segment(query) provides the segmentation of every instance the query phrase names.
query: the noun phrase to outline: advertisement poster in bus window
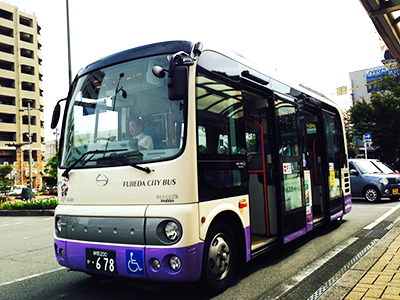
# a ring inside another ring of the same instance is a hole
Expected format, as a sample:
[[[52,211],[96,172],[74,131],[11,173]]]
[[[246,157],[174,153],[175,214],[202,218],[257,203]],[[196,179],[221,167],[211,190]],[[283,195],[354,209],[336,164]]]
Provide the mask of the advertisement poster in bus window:
[[[306,208],[306,212],[307,214],[311,214],[311,208],[312,204],[311,197],[312,197],[311,192],[311,177],[310,172],[309,170],[305,170],[304,173],[305,191]]]
[[[289,173],[291,174],[286,173],[284,176],[284,183],[285,205],[285,210],[288,211],[302,206],[301,180],[299,174],[296,172],[292,172],[293,170]],[[286,168],[288,167],[287,165]]]

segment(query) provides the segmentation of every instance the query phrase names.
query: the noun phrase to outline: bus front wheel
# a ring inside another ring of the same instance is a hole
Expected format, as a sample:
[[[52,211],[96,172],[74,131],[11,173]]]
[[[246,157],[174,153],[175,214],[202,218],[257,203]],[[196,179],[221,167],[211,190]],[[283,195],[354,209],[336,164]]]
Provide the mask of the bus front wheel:
[[[237,262],[237,249],[236,240],[231,228],[224,222],[216,222],[210,229],[206,238],[203,257],[202,270],[202,277],[201,279],[203,286],[208,293],[214,295],[221,293],[228,288],[233,277]]]

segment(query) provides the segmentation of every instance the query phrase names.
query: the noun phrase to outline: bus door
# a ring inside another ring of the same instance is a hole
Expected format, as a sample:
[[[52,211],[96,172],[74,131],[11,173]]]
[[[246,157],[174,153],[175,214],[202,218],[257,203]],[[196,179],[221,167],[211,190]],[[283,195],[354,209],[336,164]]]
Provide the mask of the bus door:
[[[324,177],[328,179],[329,201],[329,209],[331,220],[337,219],[343,215],[344,211],[344,197],[342,192],[341,173],[341,167],[346,163],[346,159],[344,150],[342,125],[339,117],[338,112],[334,113],[323,109],[322,112],[325,128],[326,138],[326,153],[327,159]]]
[[[326,193],[327,187],[323,185],[326,184],[326,180],[324,180],[323,169],[326,160],[325,156],[324,137],[323,133],[324,131],[324,126],[320,109],[308,109],[306,106],[305,117],[304,116],[305,124],[304,126],[305,130],[304,153],[305,181],[307,185],[307,178],[306,174],[309,174],[309,181],[312,187],[308,189],[309,193],[306,192],[306,198],[310,196],[311,200],[310,207],[307,207],[307,214],[311,219],[309,220],[311,229],[315,226],[312,226],[325,218],[327,207],[325,199],[327,198]]]
[[[278,137],[277,141],[278,149],[278,160],[276,172],[280,179],[275,181],[279,186],[280,195],[281,201],[284,244],[306,233],[306,207],[303,195],[303,185],[304,180],[303,173],[303,163],[300,144],[298,121],[298,110],[295,98],[275,92],[274,96],[276,115],[277,133]]]
[[[260,87],[250,86],[245,85],[243,80],[243,92],[242,96],[245,104],[245,110],[246,122],[245,129],[247,152],[247,161],[250,216],[251,244],[251,248],[253,253],[263,249],[268,244],[276,240],[278,233],[278,222],[276,189],[271,174],[272,165],[271,144],[269,130],[271,127],[269,124],[270,109],[268,103],[268,98],[271,98],[271,91]]]
[[[249,179],[249,191],[251,216],[251,232],[252,236],[262,236],[269,235],[268,213],[267,194],[265,170],[265,164],[264,133],[262,124],[251,124],[246,126],[247,159]]]

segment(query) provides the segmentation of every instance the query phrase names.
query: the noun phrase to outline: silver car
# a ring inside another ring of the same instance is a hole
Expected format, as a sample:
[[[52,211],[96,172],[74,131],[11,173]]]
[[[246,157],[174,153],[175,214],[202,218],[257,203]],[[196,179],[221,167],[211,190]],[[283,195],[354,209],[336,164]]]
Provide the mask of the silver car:
[[[364,197],[367,201],[374,202],[378,202],[383,197],[387,197],[396,199],[400,199],[400,175],[396,173],[385,164],[375,159],[349,159],[350,171],[351,192],[353,197]]]

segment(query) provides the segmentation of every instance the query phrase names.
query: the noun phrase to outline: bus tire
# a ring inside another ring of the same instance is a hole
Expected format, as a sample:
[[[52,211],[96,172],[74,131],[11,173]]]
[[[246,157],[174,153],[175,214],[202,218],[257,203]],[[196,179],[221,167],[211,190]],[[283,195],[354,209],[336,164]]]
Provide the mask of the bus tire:
[[[364,192],[364,197],[367,201],[372,202],[379,202],[381,197],[380,193],[378,189],[372,186],[370,186],[366,188]]]
[[[203,288],[210,295],[216,295],[222,292],[228,288],[233,278],[237,263],[237,242],[231,228],[224,222],[219,221],[214,224],[210,228],[206,238],[203,256],[201,281]]]

